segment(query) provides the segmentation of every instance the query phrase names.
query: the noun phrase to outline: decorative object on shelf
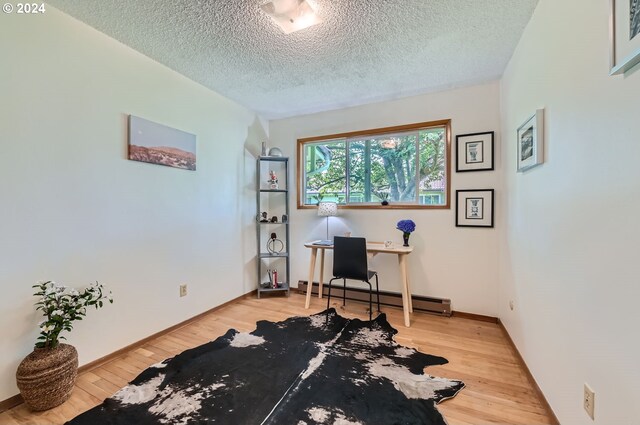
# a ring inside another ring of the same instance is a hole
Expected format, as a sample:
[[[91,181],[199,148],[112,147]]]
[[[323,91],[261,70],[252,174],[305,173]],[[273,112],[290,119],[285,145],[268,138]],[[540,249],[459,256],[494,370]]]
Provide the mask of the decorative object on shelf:
[[[261,219],[259,221],[263,223],[268,223],[269,221],[267,217],[267,212],[262,212],[261,215]]]
[[[272,287],[275,289],[279,287],[278,282],[278,273],[277,269],[273,269],[272,274],[273,279],[272,280]]]
[[[269,279],[269,281],[267,282],[262,283],[261,287],[262,286],[264,288],[271,288],[273,285],[272,277],[272,273],[271,269],[267,269],[266,272]]]
[[[269,184],[269,188],[274,190],[277,189],[278,189],[278,181],[277,176],[274,170],[270,170],[269,173],[269,180],[267,181]]]
[[[389,196],[389,192],[380,192],[376,195],[381,199],[381,204],[382,206],[386,206],[389,205],[389,201],[388,200]]]
[[[544,159],[543,151],[544,139],[544,125],[543,123],[544,109],[538,109],[535,114],[526,120],[517,130],[517,172],[522,172],[543,163]]]
[[[385,248],[391,248],[393,246],[393,242],[390,240],[386,240],[384,243]]]
[[[128,156],[130,160],[150,163],[195,171],[196,167],[196,136],[192,134],[156,123],[130,114],[129,119],[129,143]]]
[[[466,134],[456,136],[457,159],[456,164],[456,172],[479,171],[489,171],[494,170],[494,131],[489,132]]]
[[[277,157],[281,157],[283,156],[282,152],[279,148],[275,147],[272,147],[269,151],[269,156]]]
[[[267,242],[267,251],[271,254],[277,254],[283,251],[284,247],[284,243],[279,239],[277,239],[277,236],[275,232],[272,232],[268,241]]]
[[[267,147],[266,142],[262,142],[261,147],[261,156],[267,156]]]
[[[609,33],[610,43],[610,75],[623,74],[640,63],[640,2],[637,0],[610,0],[610,29]]]
[[[397,224],[396,229],[401,230],[403,233],[403,242],[404,240],[403,246],[409,246],[408,242],[409,240],[410,234],[414,231],[415,231],[416,226],[414,222],[409,219],[405,219],[407,220],[400,220]]]
[[[288,219],[288,216],[285,214],[283,214],[282,217],[282,223],[286,223]]]
[[[78,360],[77,350],[72,346],[58,342],[65,337],[59,335],[63,331],[71,331],[73,322],[84,318],[88,307],[101,308],[105,300],[112,302],[111,293],[104,295],[104,286],[97,283],[86,288],[80,292],[74,289],[68,290],[66,286],[59,285],[52,281],[42,281],[32,287],[37,289],[33,296],[39,297],[35,310],[41,310],[46,318],[40,324],[40,335],[33,351],[19,365],[16,374],[16,381],[24,402],[33,410],[40,411],[50,409],[63,403],[70,397],[77,376]]]
[[[318,206],[318,216],[326,217],[326,240],[320,242],[324,244],[330,244],[333,242],[329,238],[329,217],[337,216],[338,210],[337,203],[330,201],[321,201]]]
[[[272,223],[277,223],[278,221],[277,216],[272,216],[271,220],[269,221]]]
[[[472,189],[468,190],[456,190],[456,227],[493,227],[494,210],[493,189]]]

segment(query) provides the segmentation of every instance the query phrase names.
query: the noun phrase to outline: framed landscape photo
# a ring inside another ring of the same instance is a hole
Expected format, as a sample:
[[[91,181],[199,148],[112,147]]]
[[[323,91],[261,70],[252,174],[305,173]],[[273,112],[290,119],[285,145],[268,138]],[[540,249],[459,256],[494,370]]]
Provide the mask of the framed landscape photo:
[[[456,162],[456,172],[481,171],[489,171],[494,169],[493,160],[494,162],[494,131],[481,133],[465,134],[456,136],[457,161]]]
[[[623,74],[635,66],[640,63],[640,0],[610,0],[610,75]]]
[[[522,172],[543,163],[544,157],[543,149],[544,143],[544,109],[538,109],[535,114],[526,120],[517,130],[517,172]]]
[[[494,227],[494,189],[470,189],[468,190],[456,190],[456,227]]]

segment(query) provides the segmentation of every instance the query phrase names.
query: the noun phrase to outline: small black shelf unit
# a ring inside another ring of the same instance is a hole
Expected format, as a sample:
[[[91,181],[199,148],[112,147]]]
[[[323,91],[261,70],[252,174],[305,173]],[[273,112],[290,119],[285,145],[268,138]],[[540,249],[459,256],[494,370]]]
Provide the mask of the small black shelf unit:
[[[288,297],[290,293],[290,262],[289,249],[290,245],[289,234],[289,157],[260,156],[257,160],[256,202],[257,256],[257,295],[259,299],[261,293],[274,292],[285,292]],[[284,231],[283,250],[277,253],[264,252],[271,233],[278,226],[282,226],[280,232]],[[286,215],[287,219],[284,223],[279,216],[277,222],[260,222],[262,211],[276,207]],[[285,263],[285,274],[278,270],[278,286],[274,287],[267,272],[276,262]],[[269,184],[266,177],[272,167],[279,169],[278,188],[274,189],[267,187]]]

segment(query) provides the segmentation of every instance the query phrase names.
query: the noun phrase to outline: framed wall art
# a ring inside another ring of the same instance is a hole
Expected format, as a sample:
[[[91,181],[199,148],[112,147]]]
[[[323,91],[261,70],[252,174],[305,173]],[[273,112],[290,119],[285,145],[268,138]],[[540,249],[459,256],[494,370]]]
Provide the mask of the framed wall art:
[[[538,109],[535,114],[526,120],[517,130],[517,172],[522,172],[543,163],[544,159],[543,147],[544,145],[544,109]]]
[[[494,131],[490,132],[466,134],[456,136],[457,161],[456,162],[456,172],[481,171],[489,171],[494,169],[493,161],[494,159]]]
[[[640,0],[610,0],[610,75],[623,74],[635,66],[640,63]]]
[[[132,160],[196,171],[196,136],[192,134],[138,117],[129,115],[129,159]]]
[[[456,190],[456,227],[494,227],[494,189],[470,189],[468,190]]]

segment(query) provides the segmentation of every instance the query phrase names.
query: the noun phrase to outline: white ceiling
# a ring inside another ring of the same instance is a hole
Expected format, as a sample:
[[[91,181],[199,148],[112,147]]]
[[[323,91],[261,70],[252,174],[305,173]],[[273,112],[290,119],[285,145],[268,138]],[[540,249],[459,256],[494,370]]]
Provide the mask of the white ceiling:
[[[311,0],[324,23],[286,36],[258,7],[268,0],[49,0],[50,4],[199,83],[271,119],[280,118],[380,101],[494,80],[500,77],[536,5],[538,0]]]

